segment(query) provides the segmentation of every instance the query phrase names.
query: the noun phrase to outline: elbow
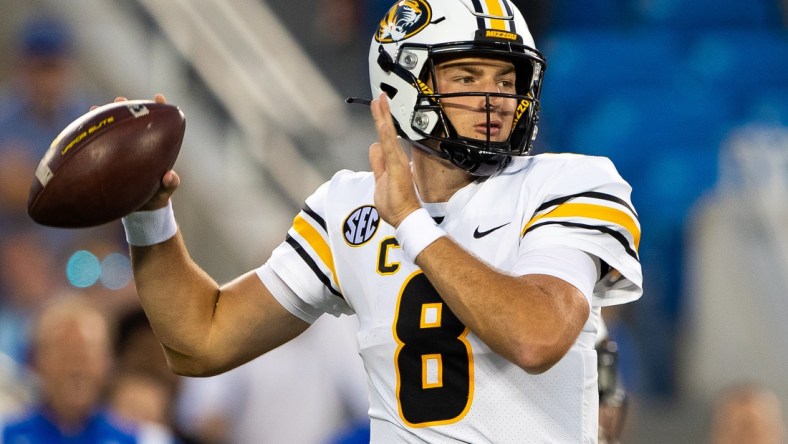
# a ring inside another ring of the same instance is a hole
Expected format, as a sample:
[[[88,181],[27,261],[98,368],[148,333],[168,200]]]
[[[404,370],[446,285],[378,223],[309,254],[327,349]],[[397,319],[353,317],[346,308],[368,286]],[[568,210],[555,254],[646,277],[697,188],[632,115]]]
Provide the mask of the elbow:
[[[176,375],[190,377],[208,377],[217,375],[224,372],[225,368],[204,357],[193,355],[187,355],[170,350],[166,351],[165,356],[170,370]]]
[[[178,360],[168,359],[168,366],[173,373],[180,376],[191,377],[208,377],[217,374],[209,366],[196,361],[185,362],[182,360]]]
[[[528,354],[524,353],[516,358],[515,358],[514,363],[531,375],[538,375],[547,371],[555,365],[560,360],[562,356],[557,357],[549,356],[545,356],[541,354]]]
[[[169,364],[170,370],[175,374],[180,376],[191,377],[209,377],[218,374],[218,372],[212,371],[210,368],[196,365]]]
[[[529,343],[519,345],[514,349],[510,360],[515,364],[531,375],[536,375],[541,374],[547,371],[560,361],[570,348],[572,344],[567,345],[563,343],[547,343],[537,344]]]

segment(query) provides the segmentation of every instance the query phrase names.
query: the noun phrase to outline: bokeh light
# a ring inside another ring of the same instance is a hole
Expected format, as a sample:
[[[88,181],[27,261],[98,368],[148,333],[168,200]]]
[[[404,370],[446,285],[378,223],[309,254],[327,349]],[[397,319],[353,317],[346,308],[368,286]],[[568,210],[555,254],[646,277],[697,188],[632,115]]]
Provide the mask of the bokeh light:
[[[103,285],[108,288],[114,290],[122,289],[128,285],[132,277],[130,261],[127,256],[117,253],[110,253],[101,261],[100,270],[100,280]]]
[[[66,267],[66,273],[69,283],[74,286],[80,288],[84,288],[89,287],[95,284],[101,275],[101,265],[99,259],[91,252],[84,250],[78,250],[68,260]]]

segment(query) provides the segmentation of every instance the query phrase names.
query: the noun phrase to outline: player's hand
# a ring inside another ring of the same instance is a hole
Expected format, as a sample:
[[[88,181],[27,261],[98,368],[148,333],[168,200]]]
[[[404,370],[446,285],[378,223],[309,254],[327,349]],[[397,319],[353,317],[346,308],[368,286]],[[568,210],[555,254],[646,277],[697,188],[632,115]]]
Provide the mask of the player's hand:
[[[157,103],[166,103],[166,98],[163,94],[159,93],[157,93],[154,97],[154,101]],[[118,96],[112,101],[116,103],[119,102],[125,101],[129,100],[125,97],[122,96]],[[91,111],[99,107],[98,105],[93,105],[90,109]]]
[[[390,110],[388,100],[384,93],[379,98],[372,101],[371,106],[372,115],[378,134],[379,141],[371,145],[369,153],[371,167],[374,174],[376,186],[374,200],[377,210],[383,220],[396,228],[405,217],[421,207],[415,192],[412,172],[408,158],[399,143]]]
[[[152,198],[137,211],[150,211],[165,207],[167,205],[170,198],[180,184],[180,179],[177,173],[173,170],[169,170],[163,175],[160,188]]]
[[[150,200],[136,211],[152,211],[166,206],[171,196],[180,184],[180,179],[177,173],[173,170],[169,170],[163,175],[160,188]],[[154,97],[155,103],[166,103],[166,99],[163,94],[157,93]],[[125,97],[119,96],[112,102],[120,102],[129,100]],[[95,105],[91,107],[91,111],[99,106]]]

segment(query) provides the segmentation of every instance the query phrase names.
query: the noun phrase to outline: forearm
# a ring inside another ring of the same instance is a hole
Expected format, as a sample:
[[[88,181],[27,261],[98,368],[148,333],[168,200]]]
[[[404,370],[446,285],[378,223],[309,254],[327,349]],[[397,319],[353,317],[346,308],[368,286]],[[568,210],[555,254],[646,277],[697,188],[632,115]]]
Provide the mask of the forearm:
[[[199,357],[208,353],[209,339],[214,311],[219,295],[219,287],[189,256],[180,233],[163,243],[145,247],[131,246],[132,265],[138,296],[156,334],[163,346],[171,364],[186,357]]]
[[[443,237],[431,244],[419,254],[416,260],[440,295],[458,318],[494,351],[530,372],[538,373],[546,370],[558,361],[573,344],[588,315],[588,306],[581,294],[569,284],[551,276],[537,275],[522,277],[512,276],[494,269],[466,251],[447,237]]]
[[[189,256],[181,236],[178,232],[173,238],[149,247],[131,247],[132,263],[139,297],[154,330],[163,346],[170,368],[176,373],[189,376],[210,376],[226,371],[251,360],[289,341],[304,331],[309,325],[286,310],[272,295],[253,270],[219,287]]]

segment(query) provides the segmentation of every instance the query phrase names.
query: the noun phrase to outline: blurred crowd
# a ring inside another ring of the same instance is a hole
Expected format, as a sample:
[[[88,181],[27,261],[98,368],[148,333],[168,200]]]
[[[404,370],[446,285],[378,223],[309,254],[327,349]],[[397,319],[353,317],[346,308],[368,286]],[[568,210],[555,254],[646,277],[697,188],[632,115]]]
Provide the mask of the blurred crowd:
[[[60,229],[36,225],[27,215],[28,191],[39,161],[61,130],[96,104],[109,102],[115,95],[84,91],[78,69],[79,55],[72,29],[60,18],[36,15],[21,23],[10,46],[13,57],[12,76],[4,81],[0,93],[0,443],[112,442],[123,443],[210,443],[275,442],[310,443],[353,442],[353,432],[364,428],[367,406],[365,377],[355,347],[353,319],[321,320],[301,338],[237,370],[218,377],[199,380],[178,377],[169,370],[163,352],[137,300],[121,223],[79,230]],[[329,349],[319,340],[329,336],[336,344]]]
[[[0,368],[2,395],[0,399],[0,420],[4,425],[2,440],[11,442],[57,442],[76,436],[87,442],[106,438],[129,443],[141,438],[149,442],[165,442],[174,433],[167,429],[172,384],[161,378],[162,371],[153,368],[140,371],[125,358],[133,339],[130,331],[115,331],[115,327],[137,308],[125,243],[117,225],[81,230],[63,230],[35,225],[27,216],[27,199],[34,171],[53,139],[72,121],[89,110],[93,100],[77,85],[76,50],[71,30],[63,21],[48,17],[33,17],[18,30],[11,45],[12,75],[3,85],[0,107]],[[157,361],[148,356],[143,362],[154,368]],[[144,426],[130,425],[138,419],[145,419]],[[125,347],[112,347],[117,333],[117,341]]]
[[[352,319],[322,319],[299,340],[236,370],[207,380],[179,378],[169,371],[160,348],[137,301],[120,223],[76,231],[35,226],[26,215],[27,194],[37,163],[59,131],[93,105],[110,101],[115,94],[88,93],[80,88],[75,40],[66,23],[50,17],[34,17],[20,26],[11,43],[12,75],[2,81],[0,92],[0,431],[0,442],[22,435],[53,443],[53,437],[112,437],[119,442],[245,443],[258,442],[324,443],[353,441],[366,422],[366,380],[355,347]],[[644,230],[640,253],[645,275],[645,292],[641,301],[605,313],[611,339],[616,340],[622,384],[634,397],[675,398],[679,387],[678,350],[692,295],[686,291],[686,232],[694,205],[717,184],[720,150],[733,128],[759,123],[788,128],[788,7],[778,0],[679,2],[675,0],[576,2],[565,0],[517,0],[548,63],[538,149],[610,156],[634,188],[633,198]],[[390,0],[319,0],[315,2],[269,1],[282,18],[317,31],[296,34],[342,95],[367,97],[366,56],[370,37]],[[746,382],[721,392],[709,415],[709,442],[784,442],[786,435],[781,401],[768,386]],[[313,23],[301,23],[298,8],[306,8]]]

